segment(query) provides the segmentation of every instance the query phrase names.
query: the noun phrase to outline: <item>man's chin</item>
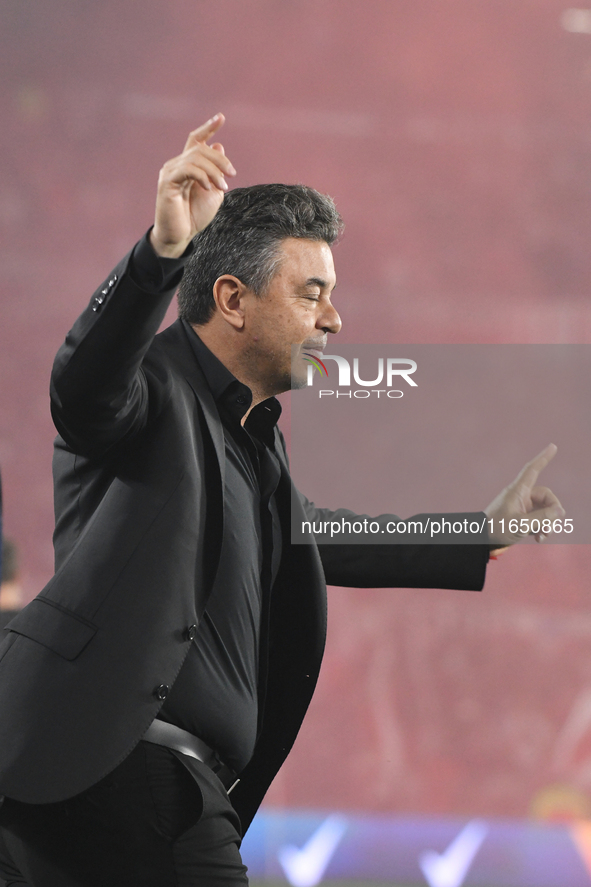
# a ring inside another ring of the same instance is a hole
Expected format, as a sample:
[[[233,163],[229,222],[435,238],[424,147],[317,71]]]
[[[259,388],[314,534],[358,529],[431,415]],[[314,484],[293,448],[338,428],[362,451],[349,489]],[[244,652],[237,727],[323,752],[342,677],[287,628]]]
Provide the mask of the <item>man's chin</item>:
[[[296,390],[305,388],[307,385],[307,372],[303,374],[297,373],[292,373],[290,379],[290,386],[291,390]]]
[[[307,386],[307,375],[293,374],[290,372],[275,377],[272,383],[267,390],[271,392],[271,394],[276,395],[284,393],[291,390],[301,389]]]
[[[299,349],[296,352],[295,345],[292,354],[292,358],[290,374],[290,390],[296,390],[304,388],[308,385],[308,376],[310,368],[310,364],[303,359]]]

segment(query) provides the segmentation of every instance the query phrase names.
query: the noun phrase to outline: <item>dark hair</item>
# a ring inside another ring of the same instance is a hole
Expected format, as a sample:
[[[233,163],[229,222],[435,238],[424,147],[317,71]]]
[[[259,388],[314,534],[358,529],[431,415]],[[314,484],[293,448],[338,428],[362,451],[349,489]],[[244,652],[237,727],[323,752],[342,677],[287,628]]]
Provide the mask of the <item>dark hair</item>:
[[[263,184],[233,190],[227,193],[213,221],[194,238],[194,250],[186,265],[178,294],[179,316],[190,323],[205,324],[216,310],[212,292],[215,281],[224,274],[231,274],[259,295],[263,294],[279,267],[281,241],[290,237],[322,241],[332,245],[343,229],[342,220],[331,198],[303,185]]]

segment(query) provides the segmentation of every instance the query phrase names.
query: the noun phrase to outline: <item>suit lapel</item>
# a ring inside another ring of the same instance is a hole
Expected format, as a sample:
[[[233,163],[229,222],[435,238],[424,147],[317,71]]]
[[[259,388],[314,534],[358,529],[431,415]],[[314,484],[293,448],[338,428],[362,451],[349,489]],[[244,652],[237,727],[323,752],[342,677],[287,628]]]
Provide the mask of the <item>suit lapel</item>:
[[[225,490],[225,445],[222,424],[213,398],[209,390],[206,385],[205,380],[197,365],[196,366],[203,384],[199,384],[196,379],[194,374],[187,375],[186,378],[194,392],[200,405],[213,443],[217,458],[220,472],[221,482],[221,489]]]
[[[225,445],[222,424],[214,400],[203,373],[199,366],[182,321],[178,320],[160,334],[159,338],[173,346],[171,350],[174,355],[174,359],[193,391],[201,408],[216,454],[223,491],[225,480]]]
[[[195,397],[196,411],[195,422],[203,426],[201,432],[205,448],[206,465],[202,475],[207,492],[207,519],[209,526],[215,528],[206,543],[203,561],[207,568],[203,576],[205,584],[212,589],[218,568],[224,529],[225,450],[223,428],[213,397],[198,363],[181,320],[178,320],[157,337],[173,360],[180,374],[187,381]]]

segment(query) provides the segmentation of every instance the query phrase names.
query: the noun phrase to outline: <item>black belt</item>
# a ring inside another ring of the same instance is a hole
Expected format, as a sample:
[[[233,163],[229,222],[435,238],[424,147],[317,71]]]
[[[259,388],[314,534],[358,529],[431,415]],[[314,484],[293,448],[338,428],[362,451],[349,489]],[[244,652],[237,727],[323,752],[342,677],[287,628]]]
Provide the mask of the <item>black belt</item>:
[[[158,719],[155,719],[141,739],[151,743],[161,745],[198,760],[208,766],[220,780],[229,794],[240,780],[235,772],[221,761],[215,752],[205,742],[186,731],[176,726]]]

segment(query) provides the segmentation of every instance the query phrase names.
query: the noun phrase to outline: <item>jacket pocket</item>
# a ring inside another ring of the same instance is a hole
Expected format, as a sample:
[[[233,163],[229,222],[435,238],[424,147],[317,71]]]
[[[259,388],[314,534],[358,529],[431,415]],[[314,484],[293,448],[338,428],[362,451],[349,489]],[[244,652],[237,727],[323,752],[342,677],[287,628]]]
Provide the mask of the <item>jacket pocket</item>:
[[[37,597],[6,625],[6,630],[26,637],[46,647],[67,660],[72,661],[81,653],[92,639],[98,629],[89,621],[45,599]]]

